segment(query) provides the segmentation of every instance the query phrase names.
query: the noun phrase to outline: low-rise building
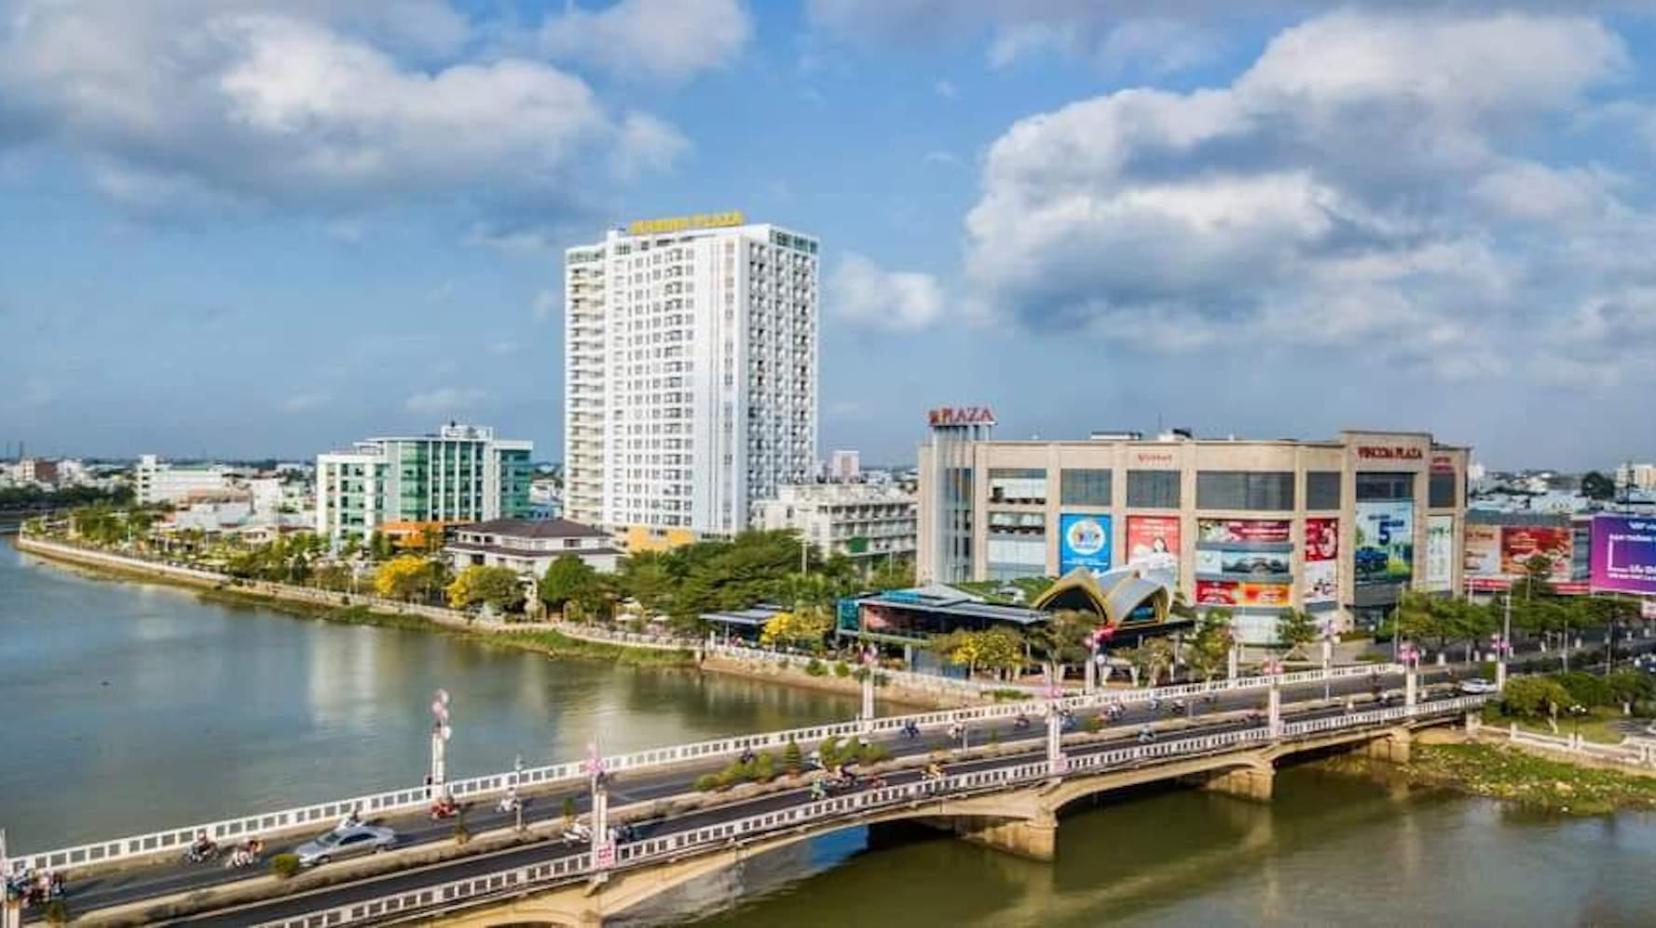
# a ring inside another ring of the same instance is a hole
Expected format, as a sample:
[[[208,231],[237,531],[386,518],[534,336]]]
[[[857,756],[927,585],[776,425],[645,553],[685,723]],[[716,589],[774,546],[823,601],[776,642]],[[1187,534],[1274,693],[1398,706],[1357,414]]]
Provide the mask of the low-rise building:
[[[826,555],[840,554],[865,565],[912,559],[917,546],[916,498],[895,487],[858,483],[781,484],[776,498],[755,501],[754,527],[767,530],[788,529],[798,531],[802,538]]]
[[[612,545],[609,533],[593,527],[561,518],[542,520],[511,518],[458,526],[452,530],[452,539],[443,550],[456,571],[469,566],[501,566],[539,578],[553,562],[566,555],[573,555],[600,572],[609,573],[616,570],[622,553]]]
[[[163,503],[174,504],[216,497],[232,489],[231,470],[217,465],[176,465],[162,460],[152,454],[141,455],[133,473],[135,499],[141,506]]]

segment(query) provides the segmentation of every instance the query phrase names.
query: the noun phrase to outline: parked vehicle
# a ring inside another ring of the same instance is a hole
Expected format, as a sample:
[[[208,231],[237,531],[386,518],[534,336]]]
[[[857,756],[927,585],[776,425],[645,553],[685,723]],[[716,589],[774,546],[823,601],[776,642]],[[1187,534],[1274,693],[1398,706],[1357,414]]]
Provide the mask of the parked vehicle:
[[[1494,682],[1479,678],[1462,680],[1458,685],[1459,692],[1466,695],[1491,695],[1500,691]]]

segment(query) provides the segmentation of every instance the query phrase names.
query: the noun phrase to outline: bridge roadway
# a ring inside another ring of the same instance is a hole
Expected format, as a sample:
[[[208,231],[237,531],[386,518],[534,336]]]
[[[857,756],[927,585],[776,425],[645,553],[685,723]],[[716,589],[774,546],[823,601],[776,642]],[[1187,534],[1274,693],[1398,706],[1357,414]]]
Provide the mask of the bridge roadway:
[[[347,882],[294,895],[168,921],[170,925],[207,926],[266,926],[344,906],[438,885],[581,856],[588,846],[549,841],[447,861],[386,875]],[[638,825],[638,841],[664,837],[704,827],[802,806],[814,802],[806,785],[780,792],[761,795]],[[942,764],[947,776],[1006,769],[1046,760],[1044,745],[1023,751]],[[1138,745],[1136,725],[1121,725],[1100,734],[1117,736],[1066,747],[1066,756],[1075,759]],[[1266,728],[1264,721],[1233,716],[1164,735],[1167,739],[1193,737]],[[1339,716],[1346,712],[1340,701],[1291,712],[1285,705],[1282,718],[1284,724]],[[898,787],[922,780],[922,770],[915,768],[885,774],[884,786]],[[1421,693],[1421,707],[1454,697],[1453,688],[1439,687]],[[1036,741],[1044,736],[1043,726],[1035,725]],[[858,790],[874,788],[865,780]]]
[[[66,888],[66,902],[77,915],[222,886],[264,873],[228,870],[214,863],[189,865],[174,854],[149,863],[136,863],[71,879]],[[703,762],[615,774],[609,791],[611,808],[689,794],[696,777],[721,768],[730,758],[726,755]],[[452,843],[452,822],[432,822],[421,809],[369,819],[395,829],[400,837],[399,850]],[[578,813],[588,812],[589,798],[584,783],[565,782],[528,797],[524,812],[525,826],[562,819],[564,798],[573,799]],[[991,738],[1004,745],[1026,740],[1039,745],[1045,737],[1045,727],[1037,717],[1029,727],[1020,730],[1010,718],[980,721],[967,725],[967,744],[980,745]],[[1221,693],[1213,705],[1188,701],[1198,720],[1204,715],[1265,707],[1267,697],[1264,689]],[[945,737],[935,731],[912,740],[896,733],[869,739],[885,745],[894,758],[915,757],[933,750]],[[491,802],[478,801],[467,810],[466,825],[475,835],[512,827],[515,816],[498,811]],[[1124,727],[1171,719],[1168,704],[1153,710],[1148,705],[1126,703],[1126,713],[1115,726]],[[1293,704],[1322,699],[1324,686],[1320,682],[1283,687],[1284,716],[1290,715]],[[1374,680],[1364,676],[1332,681],[1329,692],[1337,699],[1369,692]],[[293,848],[309,835],[267,844],[266,857]],[[1424,668],[1419,672],[1423,686],[1442,674],[1437,668]],[[527,854],[546,854],[545,846],[522,849]],[[1394,684],[1402,674],[1391,674],[1381,679]],[[808,752],[816,745],[801,744]]]

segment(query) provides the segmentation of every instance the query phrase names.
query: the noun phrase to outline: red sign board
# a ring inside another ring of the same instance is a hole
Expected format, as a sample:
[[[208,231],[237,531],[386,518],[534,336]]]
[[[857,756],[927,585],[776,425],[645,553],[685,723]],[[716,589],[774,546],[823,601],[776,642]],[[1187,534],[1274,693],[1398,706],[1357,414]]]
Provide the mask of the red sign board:
[[[1389,460],[1414,461],[1423,459],[1424,454],[1421,448],[1405,446],[1358,446],[1356,450],[1359,458],[1366,460]]]
[[[1452,456],[1444,454],[1433,454],[1431,461],[1431,471],[1438,473],[1452,473],[1454,470],[1454,462]]]
[[[928,421],[931,426],[957,426],[980,425],[994,426],[996,420],[990,408],[983,406],[977,407],[942,407],[933,409],[928,412]]]

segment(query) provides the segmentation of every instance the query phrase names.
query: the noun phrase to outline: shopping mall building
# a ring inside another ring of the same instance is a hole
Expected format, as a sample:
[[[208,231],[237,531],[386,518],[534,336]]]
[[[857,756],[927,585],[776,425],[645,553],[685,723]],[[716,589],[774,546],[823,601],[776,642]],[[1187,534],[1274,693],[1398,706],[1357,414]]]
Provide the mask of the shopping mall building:
[[[1111,433],[1074,441],[1006,441],[992,439],[993,415],[982,407],[932,410],[929,439],[921,446],[917,572],[921,583],[1064,575],[1081,566],[1097,572],[1132,566],[1146,579],[1164,582],[1199,608],[1231,608],[1240,638],[1253,644],[1275,641],[1276,618],[1289,607],[1334,620],[1334,628],[1370,627],[1389,611],[1405,588],[1447,593],[1461,589],[1469,448],[1440,445],[1426,432],[1345,431],[1330,441],[1205,439],[1180,431],[1149,439],[1133,433]]]

